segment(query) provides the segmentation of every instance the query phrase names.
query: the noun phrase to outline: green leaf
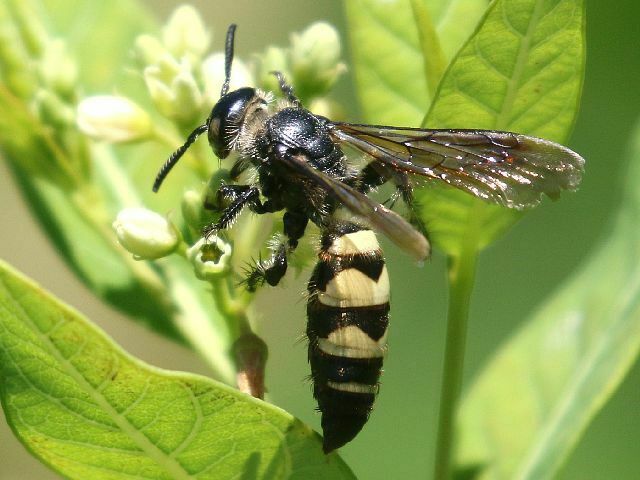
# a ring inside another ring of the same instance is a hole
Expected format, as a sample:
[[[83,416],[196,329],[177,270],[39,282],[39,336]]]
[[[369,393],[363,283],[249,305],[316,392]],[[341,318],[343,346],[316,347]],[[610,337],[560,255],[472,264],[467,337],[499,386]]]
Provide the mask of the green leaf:
[[[584,62],[583,1],[576,0],[496,0],[489,8],[478,29],[461,50],[446,72],[425,122],[431,128],[470,128],[514,131],[561,142],[566,140],[575,120],[582,85]],[[463,241],[479,250],[491,242],[521,215],[501,207],[486,204],[462,192],[439,186],[418,192],[417,198],[425,206],[422,213],[434,244],[450,255],[459,255]]]
[[[429,10],[421,0],[412,0],[411,3],[419,36],[424,66],[426,80],[428,88],[429,97],[433,98],[437,87],[446,67],[447,63],[444,53],[441,48],[439,38]]]
[[[444,54],[447,59],[452,59],[474,30],[490,2],[490,0],[422,0],[423,5],[429,12],[436,30],[439,36],[439,42]]]
[[[633,163],[627,179],[626,192],[611,233],[600,245],[583,268],[578,271],[556,295],[543,305],[526,323],[524,328],[505,343],[481,374],[466,396],[459,419],[460,438],[458,464],[462,466],[481,463],[485,465],[479,479],[544,479],[553,477],[578,441],[589,423],[616,389],[640,352],[640,231],[637,226],[640,215],[640,196],[637,185],[640,180],[640,128],[637,128],[630,158]]]
[[[487,4],[487,0],[353,0],[345,3],[353,58],[352,63],[364,120],[371,123],[404,126],[418,126],[428,109],[433,96],[429,92],[439,76],[439,64],[448,62],[472,31]],[[426,71],[434,71],[428,65],[433,62],[436,67],[432,82],[427,86]],[[422,49],[434,49],[426,59]]]
[[[353,54],[353,67],[357,91],[365,121],[378,124],[417,125],[421,121],[430,102],[424,72],[424,62],[409,0],[397,0],[384,2],[373,0],[353,0],[345,3],[349,27],[350,42]]]
[[[0,261],[0,399],[10,426],[28,449],[50,467],[71,479],[110,479],[133,478],[157,479],[216,478],[355,478],[337,455],[324,456],[318,435],[282,410],[238,392],[206,378],[185,373],[164,371],[147,365],[124,352],[85,319]]]

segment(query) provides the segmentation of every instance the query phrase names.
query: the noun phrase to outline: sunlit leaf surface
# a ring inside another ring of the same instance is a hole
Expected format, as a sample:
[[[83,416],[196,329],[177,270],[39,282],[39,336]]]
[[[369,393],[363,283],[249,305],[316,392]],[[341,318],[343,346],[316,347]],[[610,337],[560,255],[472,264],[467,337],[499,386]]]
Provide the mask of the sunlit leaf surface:
[[[167,479],[296,478],[354,478],[337,455],[324,456],[318,435],[285,412],[206,378],[190,374],[164,371],[147,365],[124,352],[100,331],[80,315],[4,264],[0,264],[0,398],[7,420],[18,437],[33,454],[66,477],[76,479],[120,479],[124,478]]]
[[[353,53],[351,65],[354,71],[363,117],[359,120],[371,123],[404,126],[419,126],[432,100],[427,84],[420,40],[411,0],[353,0],[345,3],[349,25],[348,32]],[[487,0],[453,0],[446,2],[438,0],[414,0],[428,9],[432,25],[439,37],[439,43],[447,59],[451,58],[470,34],[487,4]]]

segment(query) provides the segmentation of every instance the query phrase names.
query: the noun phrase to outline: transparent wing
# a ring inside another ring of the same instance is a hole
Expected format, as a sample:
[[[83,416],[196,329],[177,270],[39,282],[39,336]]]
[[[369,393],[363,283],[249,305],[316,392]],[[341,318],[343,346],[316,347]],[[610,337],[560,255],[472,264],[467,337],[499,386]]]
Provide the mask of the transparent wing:
[[[329,176],[309,165],[307,158],[301,154],[277,154],[279,160],[287,165],[299,175],[303,176],[333,195],[337,200],[355,214],[363,217],[368,220],[373,228],[387,236],[393,242],[419,260],[423,260],[430,255],[430,243],[408,222],[398,214],[371,199],[363,194],[343,183],[335,180]]]
[[[352,146],[388,166],[400,171],[440,180],[482,199],[512,208],[520,209],[538,204],[542,193],[556,199],[562,190],[575,190],[581,181],[584,159],[578,154],[559,144],[539,138],[507,132],[480,130],[433,130],[339,123],[333,123],[331,132],[333,137]]]

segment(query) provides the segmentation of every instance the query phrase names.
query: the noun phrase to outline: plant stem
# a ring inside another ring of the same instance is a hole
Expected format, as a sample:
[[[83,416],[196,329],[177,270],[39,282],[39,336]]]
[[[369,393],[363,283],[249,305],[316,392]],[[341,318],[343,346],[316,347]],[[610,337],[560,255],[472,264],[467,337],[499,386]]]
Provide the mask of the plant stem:
[[[230,276],[211,283],[214,300],[227,321],[232,337],[236,339],[232,347],[236,370],[236,384],[239,390],[257,398],[263,399],[265,390],[264,381],[264,375],[268,351],[266,343],[253,331],[246,314],[247,306],[238,299],[232,286]]]
[[[463,245],[460,255],[449,257],[448,269],[450,290],[449,294],[448,317],[443,375],[441,391],[436,455],[434,476],[434,480],[448,480],[451,476],[452,455],[455,443],[455,417],[458,405],[462,381],[466,342],[466,335],[471,295],[473,287],[477,260],[477,250],[469,245]]]

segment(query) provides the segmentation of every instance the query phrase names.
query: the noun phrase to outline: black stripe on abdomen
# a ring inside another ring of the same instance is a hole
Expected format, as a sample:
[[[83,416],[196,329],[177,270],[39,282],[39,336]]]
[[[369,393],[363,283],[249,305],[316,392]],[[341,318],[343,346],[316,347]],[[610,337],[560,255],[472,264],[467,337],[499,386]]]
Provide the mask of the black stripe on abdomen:
[[[309,282],[309,291],[307,335],[309,342],[309,358],[314,386],[314,394],[321,412],[324,437],[323,449],[327,453],[343,445],[355,437],[367,421],[375,399],[385,351],[389,304],[389,285],[385,263],[374,233],[353,223],[341,223],[328,228],[323,234],[319,260]]]

